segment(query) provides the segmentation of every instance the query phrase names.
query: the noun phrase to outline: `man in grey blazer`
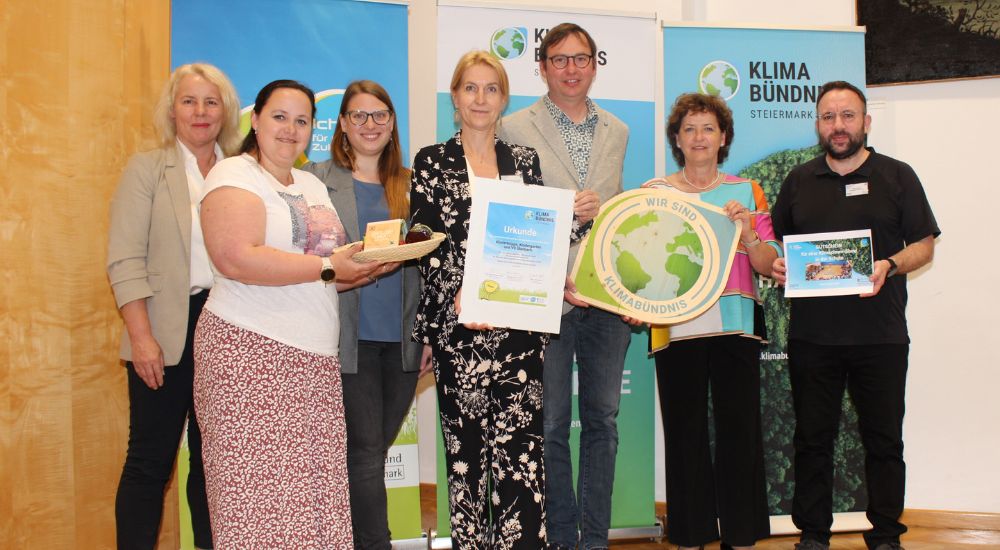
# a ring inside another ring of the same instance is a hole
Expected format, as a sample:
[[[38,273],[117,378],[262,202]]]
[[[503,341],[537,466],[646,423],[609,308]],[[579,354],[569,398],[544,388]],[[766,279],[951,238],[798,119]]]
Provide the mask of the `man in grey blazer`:
[[[630,327],[619,317],[572,298],[573,286],[568,280],[560,332],[545,350],[543,378],[546,496],[546,530],[550,549],[579,548],[588,550],[607,548],[611,511],[611,499],[618,440],[617,424],[624,359],[631,335]],[[499,130],[501,139],[535,148],[539,154],[544,185],[577,190],[576,201],[605,201],[623,191],[623,164],[629,128],[613,115],[601,109],[588,96],[598,63],[596,44],[584,28],[565,22],[550,29],[540,45],[539,69],[548,86],[548,93],[531,106],[504,118]],[[579,412],[581,427],[578,482],[579,502],[574,494],[569,444],[573,385],[572,368],[574,357],[578,365]],[[573,265],[579,246],[571,247],[569,265]]]

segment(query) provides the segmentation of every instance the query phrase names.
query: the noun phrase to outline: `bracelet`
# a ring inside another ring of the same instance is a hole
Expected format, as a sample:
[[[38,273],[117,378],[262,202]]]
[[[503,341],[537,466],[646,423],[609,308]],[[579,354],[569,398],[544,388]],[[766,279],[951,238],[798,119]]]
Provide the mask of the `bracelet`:
[[[369,274],[367,277],[370,283],[371,281],[372,283],[377,281],[377,278],[376,278]]]
[[[746,247],[754,247],[760,244],[761,242],[760,238],[756,231],[754,231],[754,240],[750,241],[751,242],[742,241],[742,239],[741,238],[741,243]]]

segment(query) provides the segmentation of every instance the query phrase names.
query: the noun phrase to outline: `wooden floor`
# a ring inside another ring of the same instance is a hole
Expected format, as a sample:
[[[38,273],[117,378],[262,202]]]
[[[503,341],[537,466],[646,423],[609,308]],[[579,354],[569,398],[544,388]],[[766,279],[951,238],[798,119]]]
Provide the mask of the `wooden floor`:
[[[902,543],[907,550],[971,550],[1000,549],[1000,541],[995,533],[988,533],[982,536],[976,534],[981,532],[942,530],[932,530],[924,528],[914,528],[902,537]],[[838,534],[831,541],[831,550],[867,550],[861,534]],[[665,542],[635,541],[611,542],[610,548],[622,550],[654,550],[672,549],[676,547]],[[792,550],[798,539],[797,537],[774,537],[758,542],[755,548],[759,550]],[[714,550],[719,548],[719,543],[705,545],[706,549]]]
[[[1000,531],[989,530],[928,528],[911,526],[901,540],[906,550],[980,550],[993,549],[1000,550]],[[436,505],[433,485],[421,485],[421,500],[423,524],[425,530],[436,526]],[[676,547],[665,541],[646,540],[612,541],[609,548],[621,550],[656,550],[673,549]],[[860,533],[836,534],[831,541],[831,550],[867,550]],[[774,537],[758,542],[755,548],[759,550],[792,550],[799,538],[791,536]],[[719,543],[705,545],[706,550],[719,550]],[[664,512],[662,504],[657,504],[657,517],[663,516]]]

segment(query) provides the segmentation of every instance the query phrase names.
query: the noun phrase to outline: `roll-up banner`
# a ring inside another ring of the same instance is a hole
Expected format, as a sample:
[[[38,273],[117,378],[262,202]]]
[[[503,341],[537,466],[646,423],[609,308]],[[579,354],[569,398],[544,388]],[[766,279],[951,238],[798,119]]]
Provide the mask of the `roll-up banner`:
[[[539,74],[537,50],[548,29],[562,22],[573,22],[585,28],[597,43],[597,76],[589,96],[602,108],[612,113],[628,125],[630,132],[624,164],[625,189],[637,188],[654,175],[655,105],[655,55],[657,24],[653,14],[603,13],[594,12],[578,13],[439,2],[438,12],[437,89],[437,141],[445,141],[457,131],[449,87],[455,65],[463,54],[474,49],[489,51],[503,63],[510,80],[511,96],[505,115],[526,108],[547,92],[546,84]],[[654,369],[646,354],[648,339],[645,331],[636,331],[626,361],[618,426],[620,435],[613,496],[612,528],[646,527],[655,525],[654,502]],[[438,451],[438,527],[441,534],[449,532],[446,479],[443,475],[443,450]],[[580,425],[575,396],[570,446],[575,450],[579,445]],[[573,461],[576,469],[578,458],[574,450]]]
[[[385,88],[393,99],[405,163],[409,160],[408,97],[408,15],[405,3],[346,0],[296,0],[292,2],[278,2],[270,0],[246,0],[239,2],[192,0],[172,0],[171,68],[197,61],[212,63],[226,73],[236,87],[242,109],[241,127],[248,131],[250,114],[257,91],[275,78],[300,80],[316,92],[317,110],[311,143],[303,159],[320,162],[330,158],[330,145],[336,125],[344,88],[352,81],[360,79],[374,80]],[[415,410],[412,409],[386,459],[385,477],[387,486],[390,528],[395,541],[420,538],[421,528]],[[193,549],[193,542],[184,488],[188,457],[185,439],[179,460],[182,549]],[[373,47],[373,29],[377,29],[377,47]]]
[[[865,89],[864,28],[816,29],[777,29],[704,26],[681,23],[663,23],[665,113],[669,114],[671,106],[679,94],[698,91],[722,96],[733,112],[735,136],[723,171],[759,181],[772,205],[789,169],[820,154],[815,130],[817,90],[827,81],[844,80]],[[794,531],[789,518],[793,489],[793,443],[794,421],[786,351],[788,304],[780,288],[772,288],[768,279],[761,282],[770,344],[761,351],[762,411],[769,508],[772,515],[772,534]],[[862,446],[856,428],[856,414],[845,395],[840,434],[835,449],[834,511],[853,512],[866,508]],[[861,513],[837,514],[835,529],[863,529],[868,524]],[[679,169],[667,146],[664,153],[668,174]]]

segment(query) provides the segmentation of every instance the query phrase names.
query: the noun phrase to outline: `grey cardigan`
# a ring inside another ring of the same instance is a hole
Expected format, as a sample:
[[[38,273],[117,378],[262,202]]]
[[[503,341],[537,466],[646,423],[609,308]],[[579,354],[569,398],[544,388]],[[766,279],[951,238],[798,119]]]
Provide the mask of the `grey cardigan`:
[[[334,164],[330,159],[321,163],[309,163],[301,168],[306,171],[311,172],[327,186],[330,198],[346,231],[349,242],[361,240],[353,178],[351,172]],[[420,275],[414,262],[408,262],[402,268],[402,272],[401,335],[402,366],[405,373],[418,371],[423,345],[412,340],[411,335],[420,293]],[[351,374],[358,372],[358,328],[360,308],[360,287],[339,293],[340,349],[341,372]]]

